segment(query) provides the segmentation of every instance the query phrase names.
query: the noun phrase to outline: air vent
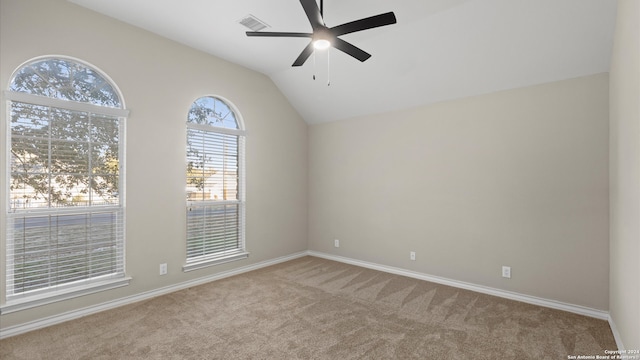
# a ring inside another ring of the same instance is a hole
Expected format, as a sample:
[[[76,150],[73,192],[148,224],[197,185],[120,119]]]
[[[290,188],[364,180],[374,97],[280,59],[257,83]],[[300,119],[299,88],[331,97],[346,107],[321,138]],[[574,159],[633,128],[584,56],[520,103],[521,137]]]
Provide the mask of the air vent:
[[[267,27],[268,27],[268,25],[254,16],[250,14],[239,20],[239,24],[243,25],[252,31],[259,31]]]

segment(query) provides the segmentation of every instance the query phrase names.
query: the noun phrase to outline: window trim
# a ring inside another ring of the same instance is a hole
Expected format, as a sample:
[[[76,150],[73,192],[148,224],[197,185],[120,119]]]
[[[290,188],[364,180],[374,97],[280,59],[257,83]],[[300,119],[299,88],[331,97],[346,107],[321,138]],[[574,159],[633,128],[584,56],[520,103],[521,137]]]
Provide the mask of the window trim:
[[[238,136],[238,201],[204,201],[199,203],[214,205],[237,204],[240,212],[239,219],[240,225],[238,230],[241,248],[220,255],[210,254],[188,259],[186,252],[187,239],[186,237],[188,229],[185,226],[185,263],[182,267],[183,272],[189,272],[195,270],[248,258],[251,253],[247,250],[246,241],[246,194],[245,190],[246,176],[245,164],[246,160],[246,140],[247,132],[244,126],[244,121],[240,113],[235,105],[227,99],[221,96],[208,94],[200,96],[191,103],[190,107],[199,99],[205,97],[211,97],[222,102],[231,109],[235,117],[238,128],[234,129],[220,126],[201,124],[191,122],[187,119],[185,128],[187,131],[191,129],[228,135]],[[193,201],[186,200],[185,205],[187,208]],[[185,157],[185,168],[188,161]]]
[[[75,111],[124,118],[128,117],[129,113],[129,110],[118,108],[113,108],[100,106],[88,103],[83,103],[70,100],[65,100],[19,92],[4,90],[3,94],[6,101],[11,101],[58,108]]]
[[[0,315],[7,314],[28,309],[58,302],[107,290],[109,290],[129,285],[132,278],[126,276],[122,278],[110,279],[100,281],[96,281],[86,285],[58,291],[53,291],[42,294],[34,295],[6,301],[6,303],[0,307]]]
[[[60,55],[46,55],[33,58],[20,64],[11,74],[9,86],[13,83],[17,73],[31,64],[48,59],[60,60],[80,65],[90,69],[105,80],[110,85],[120,101],[120,107],[103,106],[70,100],[61,99],[5,89],[1,91],[1,100],[5,105],[5,121],[3,126],[5,130],[4,145],[6,152],[4,168],[10,165],[11,127],[10,114],[13,102],[44,106],[99,115],[104,115],[119,118],[118,131],[118,159],[120,163],[119,176],[119,204],[114,207],[120,210],[122,218],[122,251],[120,255],[123,261],[121,271],[117,274],[109,274],[62,284],[59,289],[51,289],[47,291],[38,292],[9,295],[7,286],[10,282],[8,278],[8,236],[5,237],[1,251],[3,267],[0,271],[2,276],[0,293],[4,302],[0,307],[0,314],[6,314],[116,288],[129,285],[132,278],[126,275],[126,162],[125,154],[126,138],[126,120],[129,115],[122,93],[114,81],[100,69],[92,64],[76,58]],[[3,180],[4,206],[0,221],[5,226],[16,212],[10,212],[10,194],[11,172],[7,171]],[[78,211],[78,207],[73,209],[34,209],[18,211],[29,215],[38,214],[51,214],[55,215]],[[99,211],[111,207],[97,206],[94,210]],[[2,230],[7,235],[8,230]],[[94,208],[87,205],[87,209]]]

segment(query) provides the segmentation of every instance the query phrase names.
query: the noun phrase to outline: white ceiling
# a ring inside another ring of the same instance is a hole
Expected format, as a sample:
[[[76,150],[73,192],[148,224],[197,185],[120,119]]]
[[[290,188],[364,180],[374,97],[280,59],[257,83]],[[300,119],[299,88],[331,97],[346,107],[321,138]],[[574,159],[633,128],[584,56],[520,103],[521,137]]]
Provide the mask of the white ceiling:
[[[80,5],[265,74],[270,77],[308,123],[318,123],[417,106],[447,100],[609,71],[617,1],[610,0],[324,0],[324,21],[328,27],[393,10],[397,19],[397,24],[345,35],[343,39],[372,54],[370,59],[362,63],[335,49],[330,50],[330,74],[331,86],[327,86],[327,53],[317,52],[315,69],[317,80],[311,79],[314,72],[313,56],[301,67],[292,68],[291,64],[310,40],[303,38],[250,38],[245,35],[246,28],[237,22],[250,13],[271,26],[263,31],[311,32],[311,27],[298,0],[68,0]]]

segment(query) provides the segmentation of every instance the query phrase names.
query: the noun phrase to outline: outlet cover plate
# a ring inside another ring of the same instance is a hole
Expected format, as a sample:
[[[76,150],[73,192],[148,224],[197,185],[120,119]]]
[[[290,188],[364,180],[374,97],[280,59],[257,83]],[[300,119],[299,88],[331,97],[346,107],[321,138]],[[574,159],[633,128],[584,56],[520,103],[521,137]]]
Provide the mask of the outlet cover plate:
[[[507,266],[502,266],[502,277],[507,278],[511,278],[511,267]]]

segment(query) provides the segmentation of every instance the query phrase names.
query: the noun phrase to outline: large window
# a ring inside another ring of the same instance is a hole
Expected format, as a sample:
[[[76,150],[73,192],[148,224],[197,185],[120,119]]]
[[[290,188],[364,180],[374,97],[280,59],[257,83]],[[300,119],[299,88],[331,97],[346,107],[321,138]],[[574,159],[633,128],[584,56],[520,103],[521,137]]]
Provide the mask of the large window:
[[[244,243],[244,214],[245,210],[244,195],[244,133],[239,116],[230,104],[217,97],[208,96],[197,99],[190,108],[187,120],[187,142],[186,146],[187,162],[186,190],[187,248],[185,271],[191,270],[218,263],[248,257]]]
[[[43,58],[27,63],[15,72],[5,98],[9,101],[8,142],[9,203],[7,207],[6,284],[7,311],[17,304],[15,308],[49,301],[126,284],[124,269],[124,233],[123,170],[124,122],[127,112],[115,87],[107,78],[87,65],[66,58]]]

